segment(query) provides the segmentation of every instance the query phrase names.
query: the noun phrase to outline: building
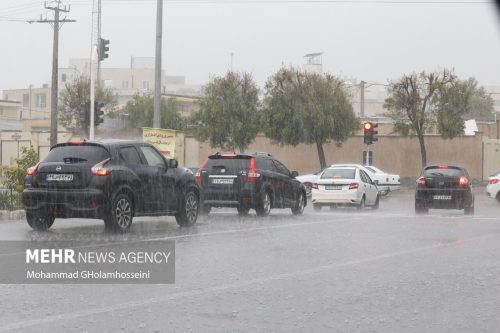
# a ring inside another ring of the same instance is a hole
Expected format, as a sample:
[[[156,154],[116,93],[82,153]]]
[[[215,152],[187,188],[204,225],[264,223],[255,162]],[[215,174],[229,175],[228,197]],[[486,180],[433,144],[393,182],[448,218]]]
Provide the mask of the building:
[[[0,99],[0,119],[19,120],[21,116],[21,106],[22,108],[21,102],[17,101],[6,100]]]
[[[131,57],[130,67],[124,68],[111,68],[101,67],[100,72],[100,81],[103,87],[112,89],[116,95],[118,105],[124,104],[137,94],[142,94],[154,91],[155,83],[155,59],[152,57]],[[201,85],[187,85],[184,76],[167,76],[162,69],[161,79],[162,83],[162,93],[196,96],[201,94]],[[64,88],[64,84],[70,82],[79,76],[84,75],[89,76],[90,72],[90,63],[88,58],[81,59],[70,59],[68,68],[59,68],[59,89]]]
[[[3,99],[11,103],[15,102],[19,103],[20,109],[18,119],[50,119],[51,99],[51,89],[46,83],[40,88],[35,88],[31,86],[25,89],[12,89],[3,91]]]

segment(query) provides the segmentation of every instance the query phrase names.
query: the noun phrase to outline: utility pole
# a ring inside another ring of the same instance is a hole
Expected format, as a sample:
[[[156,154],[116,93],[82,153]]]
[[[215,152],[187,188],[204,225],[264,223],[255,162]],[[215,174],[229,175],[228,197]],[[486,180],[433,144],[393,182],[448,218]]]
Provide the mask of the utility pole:
[[[101,0],[98,0],[98,14],[97,33],[97,40],[100,44],[101,36]],[[97,89],[99,89],[101,80],[100,78],[101,76],[101,61],[100,57],[98,57],[97,70]]]
[[[51,117],[50,146],[57,144],[57,125],[58,79],[58,53],[59,33],[60,23],[73,22],[77,21],[59,17],[61,12],[66,13],[70,11],[70,6],[62,6],[61,0],[56,1],[54,1],[54,5],[50,6],[45,1],[44,5],[45,9],[52,10],[54,11],[54,19],[50,20],[46,18],[42,19],[42,16],[36,23],[51,23],[54,32],[53,37],[53,50],[52,73],[51,98]]]
[[[161,128],[161,60],[162,50],[161,52],[162,44],[162,28],[163,0],[157,0],[157,8],[156,31],[156,42],[155,65],[155,88],[154,105],[154,109],[153,128]]]
[[[365,114],[365,109],[364,111],[365,103],[365,81],[361,80],[360,83],[360,117],[363,118]]]

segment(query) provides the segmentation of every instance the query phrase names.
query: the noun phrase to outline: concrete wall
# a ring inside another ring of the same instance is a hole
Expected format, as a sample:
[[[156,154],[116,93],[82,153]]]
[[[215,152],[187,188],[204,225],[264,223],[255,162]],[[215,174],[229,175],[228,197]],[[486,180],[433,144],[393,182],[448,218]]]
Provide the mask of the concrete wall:
[[[457,164],[465,166],[473,178],[481,178],[483,173],[482,150],[482,137],[478,135],[456,138],[452,140],[444,140],[437,136],[426,136],[427,160],[429,164]],[[390,136],[381,136],[376,144],[369,146],[373,153],[373,164],[385,171],[398,174],[402,177],[417,177],[421,170],[421,160],[420,147],[417,138]],[[262,135],[259,135],[247,151],[258,151],[270,153],[281,161],[291,170],[297,170],[300,174],[318,171],[320,167],[316,145],[281,146],[273,143]],[[337,147],[334,143],[326,144],[324,148],[327,164],[342,163],[362,163],[362,153],[365,148],[362,136],[356,136],[346,141],[341,147]],[[218,151],[210,147],[208,143],[202,143],[199,148],[198,159],[198,167],[212,153]],[[194,158],[189,158],[190,163],[194,162]]]

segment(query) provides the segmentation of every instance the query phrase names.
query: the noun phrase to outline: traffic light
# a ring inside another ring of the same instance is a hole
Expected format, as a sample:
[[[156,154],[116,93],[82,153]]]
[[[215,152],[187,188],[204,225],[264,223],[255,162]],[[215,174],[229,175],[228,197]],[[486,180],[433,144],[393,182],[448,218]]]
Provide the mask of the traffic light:
[[[99,42],[98,53],[99,61],[102,61],[110,56],[108,54],[109,48],[109,40],[108,40],[101,38],[100,37]]]
[[[94,110],[94,125],[97,126],[102,123],[104,122],[104,111],[101,109],[104,107],[104,103],[101,103],[97,101],[95,101],[94,104],[95,105]]]
[[[371,140],[372,136],[373,126],[371,122],[367,122],[363,124],[364,134],[364,142],[366,145],[370,145],[372,143]]]
[[[378,134],[378,130],[374,130],[378,127],[378,123],[366,122],[363,124],[364,136],[364,143],[367,145],[373,144],[373,143],[378,141],[378,138],[375,136]]]
[[[82,103],[79,109],[78,118],[79,116],[79,125],[82,130],[87,131],[89,127],[90,123],[90,102],[84,102],[86,103]]]

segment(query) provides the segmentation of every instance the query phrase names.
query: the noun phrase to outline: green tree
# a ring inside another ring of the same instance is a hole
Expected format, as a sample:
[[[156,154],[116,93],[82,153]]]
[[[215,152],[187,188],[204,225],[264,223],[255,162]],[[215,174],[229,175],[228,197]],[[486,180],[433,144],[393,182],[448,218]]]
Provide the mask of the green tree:
[[[441,71],[429,73],[424,72],[405,75],[399,79],[390,83],[387,89],[389,97],[385,101],[384,107],[388,110],[388,114],[395,122],[394,131],[404,135],[416,135],[420,145],[422,166],[427,165],[425,141],[424,135],[430,127],[436,125],[443,138],[452,138],[463,133],[464,122],[463,117],[469,110],[469,103],[470,95],[467,90],[464,82],[459,81],[452,71],[445,69]]]
[[[143,95],[136,94],[132,100],[128,101],[125,108],[128,115],[125,125],[127,129],[135,129],[139,130],[143,127],[152,127],[153,123],[154,109],[154,96],[151,92],[147,94]],[[161,120],[160,124],[161,128],[177,130],[184,130],[185,126],[185,120],[179,115],[178,108],[178,104],[175,98],[167,98],[169,99],[161,98]]]
[[[20,200],[21,194],[24,189],[24,181],[26,176],[26,172],[29,167],[35,166],[38,161],[38,156],[33,148],[21,147],[21,157],[16,159],[16,166],[0,166],[2,172],[4,176],[2,183],[8,190],[9,201],[8,208],[12,210],[20,207]]]
[[[82,128],[83,127],[80,121],[79,113],[85,103],[90,101],[90,79],[85,76],[78,76],[75,80],[65,84],[65,88],[61,91],[58,115],[59,120],[62,125],[67,127],[73,124],[78,128]],[[96,93],[95,100],[103,103],[108,111],[112,109],[116,104],[116,97],[111,88],[97,88]]]
[[[234,151],[237,147],[242,153],[255,138],[260,128],[260,113],[259,108],[260,104],[258,96],[259,91],[250,73],[239,73],[230,71],[223,77],[216,77],[212,78],[205,88],[204,96],[200,101],[200,111],[193,116],[190,120],[194,127],[192,131],[196,138],[203,141],[209,140],[211,146],[220,148],[226,150]]]
[[[482,121],[493,120],[494,118],[494,101],[490,95],[485,91],[484,87],[480,86],[475,78],[470,78],[463,82],[470,94],[469,107],[469,111],[465,115],[465,119],[473,119]]]
[[[301,143],[316,145],[321,168],[327,167],[323,144],[333,141],[340,145],[359,128],[359,122],[354,113],[347,90],[340,79],[328,74],[322,75],[304,72],[294,68],[282,68],[269,79],[266,84],[265,101],[265,132],[266,136],[282,144],[287,144],[295,146]]]

